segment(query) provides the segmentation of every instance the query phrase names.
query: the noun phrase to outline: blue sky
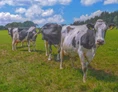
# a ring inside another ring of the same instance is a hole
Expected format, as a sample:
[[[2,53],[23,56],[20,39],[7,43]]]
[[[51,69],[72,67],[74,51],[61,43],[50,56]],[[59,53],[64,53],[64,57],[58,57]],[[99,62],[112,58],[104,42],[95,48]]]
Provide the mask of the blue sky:
[[[84,21],[88,19],[92,18],[95,16],[100,16],[100,14],[104,11],[112,12],[118,10],[118,0],[0,0],[0,25],[4,25],[8,23],[15,22],[23,22],[27,20],[34,21],[32,22],[39,24],[37,25],[41,26],[48,22],[52,22],[62,24],[69,24],[73,23],[73,22],[78,20],[80,21]]]

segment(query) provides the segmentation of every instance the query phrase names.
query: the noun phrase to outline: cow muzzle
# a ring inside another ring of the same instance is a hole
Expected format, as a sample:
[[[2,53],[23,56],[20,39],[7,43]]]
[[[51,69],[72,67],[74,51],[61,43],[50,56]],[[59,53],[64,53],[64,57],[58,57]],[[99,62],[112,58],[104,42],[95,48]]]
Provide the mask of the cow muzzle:
[[[104,40],[98,39],[97,41],[97,45],[103,45],[104,44]]]

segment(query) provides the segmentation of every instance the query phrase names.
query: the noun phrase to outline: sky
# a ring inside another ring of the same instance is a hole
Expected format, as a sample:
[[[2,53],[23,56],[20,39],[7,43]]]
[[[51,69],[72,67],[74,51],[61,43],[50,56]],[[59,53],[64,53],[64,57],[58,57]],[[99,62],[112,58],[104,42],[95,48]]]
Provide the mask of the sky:
[[[6,25],[7,23],[16,22],[23,22],[29,20],[27,21],[32,21],[40,26],[44,25],[45,23],[49,23],[49,22],[53,23],[64,24],[70,24],[74,22],[75,21],[84,21],[88,19],[93,18],[96,16],[100,16],[101,13],[105,11],[110,12],[108,13],[118,10],[118,0],[0,0],[0,25]]]

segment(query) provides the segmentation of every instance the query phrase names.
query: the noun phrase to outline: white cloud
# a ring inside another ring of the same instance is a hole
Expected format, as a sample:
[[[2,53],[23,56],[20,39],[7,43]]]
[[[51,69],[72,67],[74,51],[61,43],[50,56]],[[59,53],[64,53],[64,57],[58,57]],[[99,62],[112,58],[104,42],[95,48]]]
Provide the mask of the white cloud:
[[[53,9],[49,9],[42,12],[42,17],[50,16],[54,13]]]
[[[118,4],[118,0],[104,0],[104,2],[105,6],[107,4]]]
[[[42,25],[49,22],[54,23],[60,23],[64,22],[64,20],[62,16],[60,15],[54,15],[52,16],[47,18],[43,18],[36,20],[32,21],[37,24]]]
[[[80,16],[80,18],[74,18],[74,21],[85,21],[89,19],[94,18],[96,16],[100,16],[102,12],[103,11],[99,10],[95,12],[90,14],[89,16],[88,14]]]
[[[38,3],[42,6],[51,6],[57,4],[67,5],[73,0],[33,0]]]
[[[40,16],[42,12],[42,10],[38,5],[34,5],[32,6],[28,9],[27,10],[25,14],[26,17],[30,18],[34,18]]]
[[[33,21],[35,23],[40,25],[44,25],[44,24],[49,22],[56,23],[60,23],[64,22],[64,20],[62,16],[60,15],[54,15],[46,18],[34,19],[33,20],[29,18],[30,19],[24,18],[21,16],[17,14],[11,14],[8,12],[1,12],[0,15],[0,25],[6,25],[7,23],[16,22],[23,22],[27,20]]]
[[[6,4],[13,6],[29,6],[33,4],[38,4],[42,6],[51,6],[57,4],[67,5],[73,0],[0,0],[0,7],[5,5]]]
[[[32,1],[30,0],[0,0],[0,7],[1,7],[7,4],[11,6],[24,6],[25,4],[25,6],[33,4],[32,3]]]
[[[0,6],[1,8],[4,4],[5,6],[5,3],[1,1],[0,2]]]
[[[58,0],[60,4],[67,5],[68,4],[73,0]]]
[[[54,12],[54,10],[52,9],[43,10],[40,6],[36,5],[31,6],[28,10],[27,8],[25,15],[27,16],[25,17],[32,18],[38,17],[38,18],[42,17],[46,17],[51,16]]]
[[[51,6],[56,4],[57,2],[57,0],[33,0],[35,1],[41,5],[42,6]]]
[[[61,15],[55,15],[47,19],[48,22],[53,22],[60,23],[64,22],[64,20]]]
[[[13,1],[15,5],[20,6],[30,6],[32,4],[32,0],[11,0]]]
[[[15,12],[17,13],[21,13],[21,14],[26,12],[26,9],[24,8],[18,8],[18,10],[17,8]]]
[[[4,25],[8,23],[15,22],[23,22],[27,20],[32,21],[36,23],[41,25],[46,23],[49,22],[53,22],[60,23],[64,22],[64,20],[62,16],[63,15],[61,15],[63,11],[61,11],[61,14],[55,14],[57,13],[52,9],[54,8],[49,8],[45,9],[42,7],[49,6],[53,6],[58,4],[59,6],[59,4],[62,5],[66,5],[71,4],[69,3],[73,0],[0,0],[0,8],[6,5],[13,6],[13,9],[15,6],[16,10],[11,12],[13,13],[12,14],[9,12],[0,12],[0,25]],[[19,7],[20,5],[20,9]],[[25,6],[27,7],[24,7]],[[18,14],[15,14],[16,13]]]
[[[81,4],[86,5],[84,6],[88,6],[101,1],[103,0],[81,0]]]
[[[4,25],[8,23],[14,22],[25,21],[24,18],[23,18],[19,15],[15,14],[11,14],[8,12],[0,12],[0,25]]]
[[[46,23],[46,19],[42,18],[43,19],[34,20],[32,21],[36,24],[42,25]]]
[[[98,2],[104,2],[104,5],[111,4],[118,4],[118,0],[83,0],[79,1],[82,2],[80,3],[86,6],[92,5]]]
[[[0,7],[4,6],[5,4],[12,5],[13,5],[13,0],[0,0]]]

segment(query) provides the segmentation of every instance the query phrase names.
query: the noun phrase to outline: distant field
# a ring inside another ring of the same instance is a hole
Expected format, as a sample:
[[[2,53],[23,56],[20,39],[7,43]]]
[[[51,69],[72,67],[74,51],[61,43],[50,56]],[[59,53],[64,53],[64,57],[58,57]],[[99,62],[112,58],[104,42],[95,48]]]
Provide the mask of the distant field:
[[[53,51],[53,60],[51,61],[47,61],[47,57],[45,56],[45,52],[44,43],[41,37],[41,34],[39,34],[37,39],[36,46],[36,52],[34,52],[28,53],[26,45],[22,48],[19,43],[17,47],[17,51],[12,51],[11,48],[11,38],[8,34],[8,32],[4,30],[0,31],[0,92],[118,92],[118,30],[114,29],[112,30],[107,32],[106,39],[106,44],[98,49],[96,55],[94,59],[90,64],[87,76],[87,82],[85,83],[82,82],[82,72],[80,62],[78,56],[75,61],[74,64],[76,68],[76,69],[71,66],[71,63],[68,57],[65,58],[64,65],[64,69],[62,70],[59,69],[59,62],[56,61],[56,49],[53,47],[55,51]]]

